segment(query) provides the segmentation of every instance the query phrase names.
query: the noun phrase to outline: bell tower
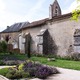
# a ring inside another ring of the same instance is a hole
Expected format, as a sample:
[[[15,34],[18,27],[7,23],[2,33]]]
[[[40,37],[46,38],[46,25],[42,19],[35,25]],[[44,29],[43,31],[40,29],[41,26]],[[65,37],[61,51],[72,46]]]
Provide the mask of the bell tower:
[[[49,17],[51,20],[54,16],[58,16],[61,15],[61,9],[59,5],[57,0],[55,0],[53,4],[50,4],[49,11]]]

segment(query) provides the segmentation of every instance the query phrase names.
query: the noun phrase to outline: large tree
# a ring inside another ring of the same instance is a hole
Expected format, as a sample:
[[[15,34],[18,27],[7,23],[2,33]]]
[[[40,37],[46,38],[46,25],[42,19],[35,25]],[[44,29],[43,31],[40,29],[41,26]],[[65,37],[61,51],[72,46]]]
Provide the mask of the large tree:
[[[76,9],[72,11],[72,19],[77,21],[80,15],[80,0],[75,0],[77,1],[77,5]]]

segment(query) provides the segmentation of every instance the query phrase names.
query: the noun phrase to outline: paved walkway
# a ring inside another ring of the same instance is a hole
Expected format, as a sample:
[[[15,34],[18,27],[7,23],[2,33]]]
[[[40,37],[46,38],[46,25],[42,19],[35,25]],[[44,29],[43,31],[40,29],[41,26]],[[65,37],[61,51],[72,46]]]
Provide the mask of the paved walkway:
[[[10,67],[14,67],[12,66],[0,66],[0,69]]]
[[[57,68],[60,72],[60,74],[53,75],[51,76],[47,79],[45,80],[80,80],[80,71],[74,70],[69,69]],[[42,80],[40,79],[34,78],[36,79],[30,79],[33,80]]]
[[[48,77],[50,78],[46,80],[80,80],[80,71],[74,70],[69,69],[57,68],[60,72],[60,74],[55,75]]]

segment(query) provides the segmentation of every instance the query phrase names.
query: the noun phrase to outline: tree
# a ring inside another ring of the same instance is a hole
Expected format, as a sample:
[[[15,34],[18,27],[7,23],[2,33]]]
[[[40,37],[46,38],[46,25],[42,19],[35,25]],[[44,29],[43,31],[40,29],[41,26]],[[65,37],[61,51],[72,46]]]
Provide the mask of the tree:
[[[76,0],[77,2],[77,5],[76,9],[72,11],[72,19],[78,21],[78,19],[80,16],[80,4],[79,5],[78,3],[80,3],[80,1],[80,0]]]

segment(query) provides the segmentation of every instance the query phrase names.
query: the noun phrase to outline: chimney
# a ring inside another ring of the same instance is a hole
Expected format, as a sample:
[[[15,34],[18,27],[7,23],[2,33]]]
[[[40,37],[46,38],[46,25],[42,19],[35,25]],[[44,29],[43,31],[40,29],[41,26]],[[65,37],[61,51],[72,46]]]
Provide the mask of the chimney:
[[[7,26],[7,30],[9,27],[10,26]]]

